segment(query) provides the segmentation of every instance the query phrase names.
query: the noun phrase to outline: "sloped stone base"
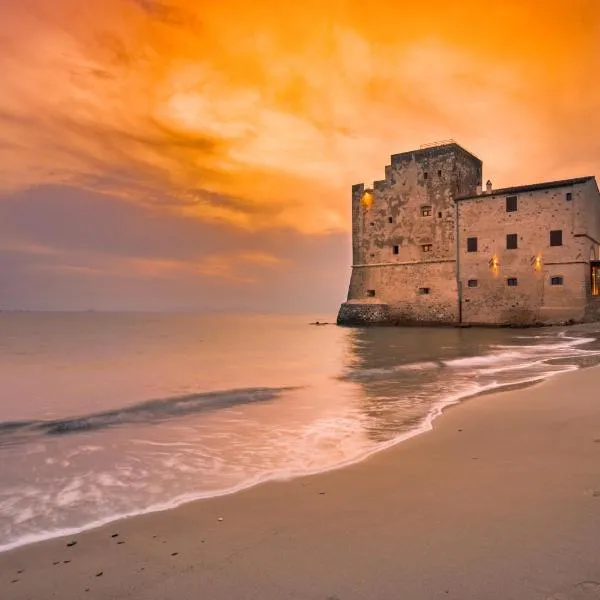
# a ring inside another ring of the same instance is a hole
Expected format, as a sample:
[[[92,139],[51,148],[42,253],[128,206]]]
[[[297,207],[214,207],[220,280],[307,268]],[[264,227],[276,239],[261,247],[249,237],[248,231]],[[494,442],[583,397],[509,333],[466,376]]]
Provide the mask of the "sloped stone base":
[[[393,322],[389,305],[381,303],[362,303],[346,302],[341,305],[337,318],[337,325],[356,325],[354,326],[392,324]]]

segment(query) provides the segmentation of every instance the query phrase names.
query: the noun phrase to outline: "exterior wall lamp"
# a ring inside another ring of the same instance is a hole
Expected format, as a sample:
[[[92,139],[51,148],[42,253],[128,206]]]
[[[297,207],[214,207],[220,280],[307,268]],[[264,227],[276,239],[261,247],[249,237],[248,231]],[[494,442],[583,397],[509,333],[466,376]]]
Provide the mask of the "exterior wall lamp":
[[[366,190],[363,194],[361,198],[361,204],[365,210],[369,210],[371,207],[373,203],[373,195],[371,190]]]
[[[497,273],[499,269],[499,262],[497,257],[493,256],[489,261],[489,265],[492,272]]]
[[[542,258],[540,255],[536,255],[538,256],[532,257],[531,262],[532,265],[536,271],[540,271],[542,267]]]

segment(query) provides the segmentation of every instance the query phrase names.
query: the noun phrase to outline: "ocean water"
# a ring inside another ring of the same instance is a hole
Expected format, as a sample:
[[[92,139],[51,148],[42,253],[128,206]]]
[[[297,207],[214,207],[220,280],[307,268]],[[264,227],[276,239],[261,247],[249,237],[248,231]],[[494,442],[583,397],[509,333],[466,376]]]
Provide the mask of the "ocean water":
[[[540,329],[374,328],[359,329],[309,325],[309,316],[107,314],[95,313],[0,313],[0,550],[92,527],[124,516],[168,508],[190,500],[238,491],[263,481],[288,478],[347,465],[427,429],[445,406],[486,390],[544,379],[559,373],[600,362],[600,325]]]

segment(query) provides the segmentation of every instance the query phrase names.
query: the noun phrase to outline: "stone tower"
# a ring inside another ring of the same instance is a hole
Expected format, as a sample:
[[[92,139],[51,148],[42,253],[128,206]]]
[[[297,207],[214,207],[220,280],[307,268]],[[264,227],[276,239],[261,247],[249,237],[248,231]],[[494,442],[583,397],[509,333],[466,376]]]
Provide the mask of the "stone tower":
[[[459,294],[456,269],[457,246],[455,197],[481,193],[482,175],[482,161],[453,141],[449,141],[394,155],[385,170],[385,179],[374,182],[372,190],[361,184],[352,186],[352,231],[353,265],[347,300],[341,307],[338,316],[338,324],[396,323],[411,322],[451,323],[459,321]],[[434,286],[436,294],[429,293]]]

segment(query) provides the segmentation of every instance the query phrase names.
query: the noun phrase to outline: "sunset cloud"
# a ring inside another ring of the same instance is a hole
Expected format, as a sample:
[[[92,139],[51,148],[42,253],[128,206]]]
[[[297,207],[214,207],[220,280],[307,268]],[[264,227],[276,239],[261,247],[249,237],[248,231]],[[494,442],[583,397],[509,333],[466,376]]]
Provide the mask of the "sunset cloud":
[[[390,154],[451,137],[484,159],[484,177],[492,177],[495,186],[598,173],[600,162],[600,88],[594,83],[600,68],[600,8],[595,0],[516,0],[410,3],[378,1],[366,8],[359,0],[308,1],[295,5],[267,0],[214,2],[190,0],[105,0],[88,4],[75,0],[0,0],[0,129],[0,203],[31,190],[62,189],[104,196],[109,213],[116,202],[133,207],[145,216],[134,229],[154,218],[180,223],[196,223],[207,231],[230,231],[229,248],[216,250],[198,244],[196,255],[139,257],[125,252],[110,265],[89,265],[88,277],[102,269],[115,274],[129,270],[137,276],[229,278],[243,284],[261,280],[261,273],[242,274],[244,264],[273,271],[285,261],[302,270],[310,268],[291,259],[293,248],[269,251],[286,232],[312,238],[350,233],[350,185],[381,178]],[[86,264],[63,264],[85,275]]]

